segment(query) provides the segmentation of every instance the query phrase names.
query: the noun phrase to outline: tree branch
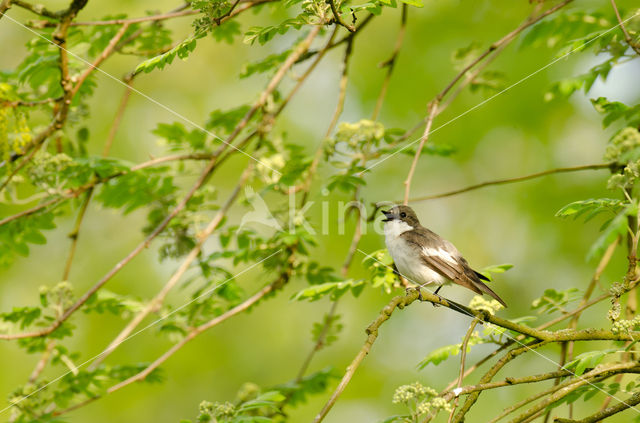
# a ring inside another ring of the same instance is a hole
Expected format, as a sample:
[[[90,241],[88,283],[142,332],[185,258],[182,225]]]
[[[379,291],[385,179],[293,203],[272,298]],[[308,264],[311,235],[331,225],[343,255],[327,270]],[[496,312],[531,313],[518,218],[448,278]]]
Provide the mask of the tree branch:
[[[363,346],[348,367],[346,372],[331,397],[314,420],[314,423],[320,423],[325,418],[352,378],[361,363],[368,354],[378,336],[378,331],[381,325],[390,318],[393,311],[397,308],[401,309],[409,305],[418,299],[418,291],[412,289],[407,295],[394,297],[382,310],[377,318],[367,327],[366,332],[368,336]]]
[[[634,42],[631,36],[627,30],[625,26],[616,4],[615,0],[611,0],[611,4],[614,11],[621,30],[623,34],[626,43],[640,56],[640,44]]]
[[[500,49],[504,45],[508,44],[519,34],[527,28],[572,2],[574,0],[566,0],[561,3],[535,16],[529,18],[519,26],[499,40],[493,43],[492,45],[458,73],[454,77],[445,88],[436,95],[429,103],[427,107],[427,117],[422,121],[426,122],[426,126],[420,141],[419,147],[414,157],[414,162],[404,183],[405,187],[405,196],[403,204],[408,204],[408,193],[415,168],[423,147],[428,138],[434,118],[440,113],[439,107],[443,99],[466,73],[480,63],[493,52]],[[414,142],[393,153],[395,154],[404,150],[415,143]],[[407,138],[409,134],[405,133],[399,140],[403,140]],[[421,124],[419,124],[410,131],[417,130]]]
[[[482,384],[489,383],[496,373],[512,360],[518,356],[524,353],[540,347],[547,344],[547,341],[534,341],[526,345],[515,348],[511,350],[507,353],[480,379],[479,383]],[[458,423],[464,421],[465,415],[475,403],[480,395],[481,391],[476,391],[470,393],[462,407],[456,416],[453,422]]]
[[[25,1],[19,0],[13,0],[9,3],[29,11],[35,14],[57,20],[61,18],[61,12],[53,12],[47,9],[41,4],[33,5]]]
[[[197,180],[180,202],[150,234],[124,258],[119,262],[102,278],[95,284],[81,297],[58,319],[53,322],[47,327],[36,331],[13,334],[0,334],[0,340],[6,340],[45,336],[51,333],[59,327],[95,293],[127,264],[148,246],[185,207],[187,203],[217,167],[217,159],[248,124],[250,119],[265,103],[269,96],[278,85],[288,70],[309,47],[312,41],[320,31],[320,27],[316,26],[312,29],[307,37],[298,45],[281,66],[260,96],[227,138],[224,143],[215,153]],[[52,204],[62,199],[53,199]],[[4,218],[0,225],[6,223]],[[12,220],[17,217],[13,216]]]
[[[579,388],[587,384],[592,385],[608,378],[618,373],[627,371],[633,367],[637,367],[637,363],[622,363],[603,370],[600,366],[576,378],[572,378],[554,387],[555,391],[546,398],[517,417],[512,419],[510,423],[519,423],[527,421],[538,413],[542,411],[549,405],[560,400]]]
[[[566,419],[562,418],[557,418],[553,421],[556,423],[594,423],[603,421],[606,418],[626,410],[631,407],[640,404],[640,392],[636,392],[636,393],[623,402],[621,402],[611,407],[607,408],[592,415],[579,420]]]
[[[250,164],[242,174],[236,186],[227,200],[203,231],[199,232],[198,237],[198,242],[192,249],[160,291],[129,323],[111,342],[100,356],[93,362],[89,368],[90,371],[95,369],[119,346],[128,338],[135,329],[149,314],[157,312],[160,308],[169,292],[173,289],[187,271],[193,262],[200,254],[204,244],[218,227],[232,205],[237,199],[243,185],[244,186],[254,167]]]
[[[443,198],[453,196],[489,186],[515,183],[559,173],[563,173],[587,170],[610,169],[617,166],[616,164],[605,163],[601,164],[583,165],[577,166],[557,168],[517,177],[493,180],[484,182],[459,189],[438,194],[417,197],[409,199],[411,203],[416,202]]]
[[[461,350],[460,367],[458,379],[456,392],[460,392],[465,372],[465,363],[469,340],[478,322],[478,319],[473,319],[465,336],[461,345]],[[458,404],[459,397],[459,393],[455,397],[455,403],[450,413],[448,420],[449,423],[453,421],[454,414]]]
[[[424,146],[429,137],[434,118],[436,117],[439,104],[439,100],[436,99],[428,104],[428,114],[426,126],[415,154],[408,174],[406,180],[404,181],[405,189],[403,204],[407,205],[409,201],[410,188],[412,179],[416,169],[418,161]]]
[[[400,26],[395,45],[390,58],[380,64],[380,67],[386,67],[387,71],[377,99],[371,119],[375,121],[378,117],[387,92],[393,70],[394,70],[397,58],[401,49],[406,31],[406,27],[408,11],[407,3],[402,5]]]
[[[334,21],[338,24],[342,26],[351,32],[355,32],[356,30],[355,26],[353,25],[347,24],[342,18],[339,12],[338,12],[335,4],[335,0],[326,0],[329,4],[331,8],[333,16],[334,16]]]
[[[1,1],[0,2],[0,19],[4,16],[5,12],[11,7],[12,0],[3,0]]]

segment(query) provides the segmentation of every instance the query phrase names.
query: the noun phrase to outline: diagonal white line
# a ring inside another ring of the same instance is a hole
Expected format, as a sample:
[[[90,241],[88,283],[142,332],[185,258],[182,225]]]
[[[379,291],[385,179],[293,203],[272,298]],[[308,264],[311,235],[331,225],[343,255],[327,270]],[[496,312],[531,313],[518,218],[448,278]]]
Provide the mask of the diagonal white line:
[[[575,48],[550,62],[544,66],[531,73],[499,92],[486,99],[434,129],[427,134],[422,136],[406,145],[388,156],[371,165],[359,173],[361,175],[399,153],[405,150],[421,140],[426,136],[427,137],[439,130],[447,126],[468,114],[483,106],[487,103],[545,70],[561,60],[592,43],[608,33],[634,18],[640,15],[638,11],[636,14],[603,32],[587,42],[580,47]]]
[[[640,409],[637,408],[629,404],[623,400],[611,394],[589,381],[585,378],[576,374],[562,365],[556,362],[552,359],[548,357],[511,336],[501,328],[489,322],[483,321],[474,316],[473,319],[482,324],[486,323],[486,324],[515,342],[548,361],[558,366],[561,370],[565,370],[578,379],[583,381],[612,398],[632,409],[640,414]],[[378,260],[370,254],[369,254],[358,248],[357,250],[365,256],[390,269],[394,269],[392,267],[385,264]],[[406,276],[401,274],[405,279],[424,289],[435,295],[433,291],[430,290],[424,285],[419,284]],[[463,315],[468,316],[465,311],[450,303],[453,307],[458,309]]]
[[[6,18],[37,36],[43,39],[67,53],[90,67],[122,85],[173,115],[196,128],[217,139],[223,143],[264,166],[279,175],[282,173],[248,153],[221,138],[185,116],[134,87],[100,68],[95,66],[91,63],[83,58],[67,49],[58,45],[41,34],[28,27],[5,13],[0,13],[0,17],[4,16]]]
[[[114,349],[123,343],[161,322],[177,312],[203,297],[211,293],[237,277],[243,274],[267,260],[282,251],[281,248],[270,255],[252,265],[233,276],[229,278],[195,298],[175,309],[165,316],[158,319],[122,340],[122,341],[104,350],[98,354],[78,365],[75,369],[80,369],[110,351]],[[36,394],[67,375],[73,371],[71,369],[63,374],[44,385],[35,391],[13,402],[8,406],[0,410],[0,414],[1,414],[28,398]]]

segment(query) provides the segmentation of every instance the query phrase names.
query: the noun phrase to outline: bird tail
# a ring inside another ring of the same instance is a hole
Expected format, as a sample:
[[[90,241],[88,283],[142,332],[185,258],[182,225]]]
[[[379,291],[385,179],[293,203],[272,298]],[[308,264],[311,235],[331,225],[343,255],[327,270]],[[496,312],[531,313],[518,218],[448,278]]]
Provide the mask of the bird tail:
[[[507,304],[490,288],[478,278],[478,279],[474,281],[474,285],[481,291],[489,295],[495,299],[506,308]],[[488,280],[485,276],[483,279]]]

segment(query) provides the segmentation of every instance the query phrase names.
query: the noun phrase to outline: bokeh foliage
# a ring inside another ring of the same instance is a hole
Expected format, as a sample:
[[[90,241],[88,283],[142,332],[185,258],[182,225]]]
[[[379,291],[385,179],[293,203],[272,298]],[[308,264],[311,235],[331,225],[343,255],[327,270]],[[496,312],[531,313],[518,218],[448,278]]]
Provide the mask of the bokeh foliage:
[[[504,317],[525,330],[570,315],[550,329],[604,328],[609,341],[556,342],[528,351],[498,375],[515,379],[558,371],[559,386],[588,376],[590,384],[577,384],[528,415],[510,418],[586,416],[639,395],[634,366],[636,355],[632,339],[638,328],[636,258],[640,164],[639,20],[634,2],[617,2],[626,33],[609,2],[520,1],[512,4],[378,0],[367,2],[321,0],[148,2],[49,1],[43,5],[1,1],[0,35],[5,53],[0,58],[0,171],[1,359],[5,364],[0,387],[8,396],[2,420],[35,421],[191,420],[229,422],[308,421],[321,409],[364,340],[363,330],[393,296],[405,294],[383,247],[374,202],[401,201],[405,186],[424,223],[456,244],[510,304],[508,309],[448,287],[444,293],[485,314]],[[466,330],[471,319],[447,309],[415,304],[385,322],[376,344],[325,421],[446,421],[453,410],[461,420],[469,392],[458,403],[445,387],[457,378],[462,350],[466,351],[467,368],[494,350],[536,341],[516,330],[487,324]],[[543,382],[484,391],[466,418],[486,422],[508,406],[552,386],[550,377]],[[420,198],[484,181],[570,167],[505,187],[489,186],[427,200]],[[480,367],[461,386],[477,384],[489,368]],[[265,208],[272,216],[256,224],[246,217]],[[424,124],[434,124],[423,147],[418,141]],[[577,320],[572,310],[599,297]],[[610,421],[627,421],[638,416],[628,409]],[[416,174],[403,185],[415,156]],[[523,25],[511,38],[500,38]]]

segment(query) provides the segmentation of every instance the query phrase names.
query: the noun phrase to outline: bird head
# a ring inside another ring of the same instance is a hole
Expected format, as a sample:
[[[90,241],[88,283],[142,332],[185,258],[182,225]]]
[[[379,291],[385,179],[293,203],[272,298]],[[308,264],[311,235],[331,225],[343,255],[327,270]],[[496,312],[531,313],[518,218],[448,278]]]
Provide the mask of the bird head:
[[[397,220],[405,223],[412,227],[416,227],[420,224],[418,219],[414,211],[411,207],[404,205],[398,205],[400,206],[395,206],[387,211],[381,210],[385,217],[384,222],[389,222]]]

